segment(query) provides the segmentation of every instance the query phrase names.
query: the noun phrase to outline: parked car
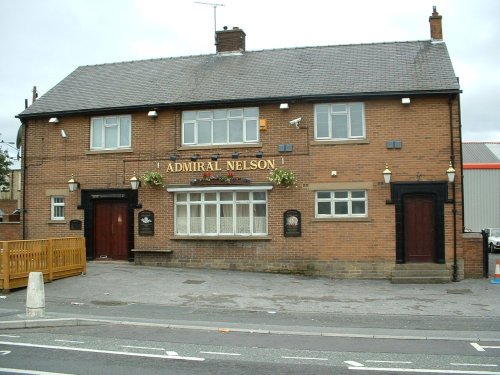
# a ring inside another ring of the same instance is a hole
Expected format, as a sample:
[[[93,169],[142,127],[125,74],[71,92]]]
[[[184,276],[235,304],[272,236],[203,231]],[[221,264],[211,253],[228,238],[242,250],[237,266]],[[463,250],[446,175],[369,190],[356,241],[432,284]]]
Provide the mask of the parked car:
[[[487,232],[488,238],[488,242],[489,250],[492,254],[493,253],[497,251],[500,250],[500,228],[489,228],[485,229],[486,234]]]

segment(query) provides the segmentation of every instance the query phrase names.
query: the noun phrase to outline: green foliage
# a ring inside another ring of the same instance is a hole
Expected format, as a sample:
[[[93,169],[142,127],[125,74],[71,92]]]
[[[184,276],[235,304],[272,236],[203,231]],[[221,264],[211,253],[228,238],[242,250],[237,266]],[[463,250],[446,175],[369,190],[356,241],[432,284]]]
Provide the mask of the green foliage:
[[[1,191],[6,190],[10,187],[10,183],[8,178],[10,170],[10,166],[12,165],[12,162],[9,157],[7,151],[4,151],[0,152],[0,187]]]
[[[162,174],[158,172],[146,172],[142,177],[141,179],[146,186],[157,187],[164,187],[163,178]]]
[[[269,175],[268,180],[272,182],[276,185],[290,186],[295,184],[296,179],[294,173],[290,170],[283,168],[277,168],[273,170],[272,170]]]

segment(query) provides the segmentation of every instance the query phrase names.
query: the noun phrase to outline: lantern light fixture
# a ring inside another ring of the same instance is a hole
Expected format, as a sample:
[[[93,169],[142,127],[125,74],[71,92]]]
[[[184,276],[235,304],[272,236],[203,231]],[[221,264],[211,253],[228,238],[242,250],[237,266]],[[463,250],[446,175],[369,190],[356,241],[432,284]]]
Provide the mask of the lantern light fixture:
[[[132,178],[130,178],[130,182],[132,190],[138,190],[138,189],[140,185],[140,181],[137,177],[136,173],[134,171],[134,174]]]
[[[387,163],[386,163],[384,171],[382,172],[384,180],[384,183],[389,184],[391,180],[392,172],[389,170],[388,165]]]
[[[454,183],[455,179],[455,172],[456,172],[452,165],[452,163],[450,160],[449,167],[446,172],[448,178],[448,182],[450,183]]]
[[[70,192],[74,192],[75,191],[79,188],[80,184],[74,179],[74,175],[72,173],[70,180],[68,180],[68,187]]]

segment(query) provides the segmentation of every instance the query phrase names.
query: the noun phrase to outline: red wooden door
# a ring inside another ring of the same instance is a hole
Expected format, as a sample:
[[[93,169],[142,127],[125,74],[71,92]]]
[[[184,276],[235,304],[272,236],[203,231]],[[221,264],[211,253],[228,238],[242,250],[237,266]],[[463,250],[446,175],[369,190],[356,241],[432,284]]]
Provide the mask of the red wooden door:
[[[431,195],[420,194],[418,195],[410,195],[405,197],[403,202],[404,206],[404,230],[405,258],[406,262],[433,262],[435,257],[435,198]]]
[[[94,208],[93,241],[95,258],[106,258],[122,260],[127,260],[128,244],[128,206],[127,202],[101,201],[103,202],[95,202]]]

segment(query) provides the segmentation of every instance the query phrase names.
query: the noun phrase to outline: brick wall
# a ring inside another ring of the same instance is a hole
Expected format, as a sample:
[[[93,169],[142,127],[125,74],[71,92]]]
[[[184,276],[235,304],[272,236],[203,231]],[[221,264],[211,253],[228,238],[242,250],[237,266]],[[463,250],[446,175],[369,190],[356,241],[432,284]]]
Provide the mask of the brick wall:
[[[0,222],[0,241],[22,240],[22,228],[21,223],[17,222]]]
[[[255,151],[263,150],[264,158],[295,171],[298,181],[296,188],[275,187],[268,194],[268,237],[264,240],[190,240],[174,238],[173,193],[142,186],[139,191],[139,202],[144,210],[155,212],[155,236],[138,236],[137,215],[140,209],[135,210],[135,249],[171,249],[173,254],[136,254],[136,261],[168,265],[324,274],[329,276],[388,277],[395,260],[395,207],[385,203],[390,197],[390,186],[383,184],[382,171],[387,161],[394,181],[444,181],[450,157],[450,126],[448,97],[426,98],[412,98],[411,105],[402,105],[400,98],[365,100],[366,140],[359,142],[314,142],[314,106],[310,103],[289,103],[290,110],[279,110],[279,103],[259,105],[260,119],[267,119],[267,130],[260,133],[260,145],[216,148],[222,161],[229,160],[233,150],[241,153],[240,160],[255,160]],[[26,221],[28,238],[42,238],[75,235],[83,235],[83,231],[69,231],[69,219],[84,220],[79,191],[66,195],[66,222],[58,223],[50,222],[50,196],[47,192],[53,189],[67,189],[67,182],[72,173],[83,189],[121,189],[130,187],[129,180],[135,172],[140,176],[147,171],[159,171],[164,175],[166,184],[189,184],[190,179],[202,177],[198,172],[166,173],[170,154],[175,152],[181,161],[189,161],[191,154],[198,153],[203,161],[209,161],[214,149],[181,147],[181,111],[158,109],[158,118],[149,118],[146,111],[132,112],[132,151],[96,153],[89,151],[90,118],[86,116],[61,116],[59,124],[49,124],[45,119],[30,121],[28,127],[26,191]],[[321,220],[314,217],[314,193],[318,187],[341,186],[336,184],[365,184],[368,192],[368,218],[361,220]],[[297,208],[302,214],[302,237],[283,237],[283,211]],[[460,139],[458,124],[458,107],[454,101],[454,135],[457,177],[456,196],[459,208],[461,200]],[[445,204],[446,262],[453,260],[453,235],[452,204]],[[268,170],[235,171],[237,177],[248,177],[254,182],[266,182]],[[461,229],[462,225],[461,209],[457,209],[457,246],[459,259],[463,258]],[[278,152],[278,144],[293,143],[293,152],[284,154]],[[386,149],[387,140],[400,140],[404,146],[400,149]],[[289,120],[302,116],[301,130],[289,125]],[[68,138],[63,140],[60,135],[61,128],[67,132]],[[332,169],[338,172],[336,177],[331,176]]]
[[[463,244],[464,272],[465,278],[483,278],[483,241],[481,233],[463,233]]]

